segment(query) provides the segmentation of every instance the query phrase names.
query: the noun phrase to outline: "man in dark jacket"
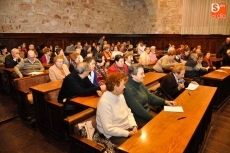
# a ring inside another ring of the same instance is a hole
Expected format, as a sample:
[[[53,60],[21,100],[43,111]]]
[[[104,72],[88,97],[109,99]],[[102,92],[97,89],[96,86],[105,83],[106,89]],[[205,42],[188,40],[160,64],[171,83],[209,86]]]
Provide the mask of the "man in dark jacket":
[[[105,85],[99,86],[99,87],[91,83],[91,82],[88,77],[90,70],[88,63],[84,62],[78,64],[76,70],[72,72],[67,76],[66,76],[64,80],[60,91],[58,97],[58,101],[62,103],[63,101],[64,103],[66,99],[70,99],[74,97],[81,96],[89,96],[98,94],[100,96],[102,92],[106,90],[106,86]]]
[[[223,58],[228,55],[226,53],[229,48],[230,50],[230,37],[228,37],[227,39],[226,37],[226,41],[222,43],[222,44],[218,50],[216,56],[217,57],[221,57]]]
[[[5,68],[14,68],[21,60],[22,59],[19,54],[19,50],[15,48],[14,47],[11,51],[11,54],[7,55],[5,59]]]

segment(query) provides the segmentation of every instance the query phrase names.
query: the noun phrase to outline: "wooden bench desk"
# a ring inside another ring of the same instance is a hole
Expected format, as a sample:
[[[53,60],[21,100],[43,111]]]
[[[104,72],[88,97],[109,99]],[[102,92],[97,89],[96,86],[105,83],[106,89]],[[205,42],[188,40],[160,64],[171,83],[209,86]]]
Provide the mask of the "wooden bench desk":
[[[224,66],[222,67],[218,70],[222,70],[226,73],[230,75],[230,69],[227,69],[230,67],[224,68]]]
[[[223,59],[223,58],[210,57],[210,59],[212,63],[216,68],[220,68],[221,67],[221,63]]]
[[[14,99],[16,99],[15,92],[16,94],[14,83],[14,78],[13,76],[14,68],[4,68],[3,71],[4,71],[3,78],[3,89],[4,93],[8,94],[10,96]]]
[[[34,86],[30,87],[31,92],[32,91],[36,114],[36,124],[39,129],[45,132],[48,132],[50,129],[50,127],[48,115],[47,104],[46,100],[48,100],[55,99],[57,102],[57,96],[60,89],[62,85],[63,80],[59,80],[55,81],[47,83]]]
[[[201,77],[204,81],[204,83],[202,84],[209,86],[217,87],[217,91],[213,99],[214,99],[214,103],[213,105],[215,109],[219,109],[224,103],[226,98],[229,96],[230,92],[229,88],[230,84],[230,73],[216,71],[212,71],[212,72],[206,74]]]
[[[3,79],[4,69],[4,64],[2,63],[0,63],[0,90],[3,91],[3,81],[4,77]]]
[[[96,109],[97,107],[98,102],[100,98],[101,97],[99,97],[95,95],[95,96],[82,97],[78,97],[71,99],[71,101],[77,104],[88,107]]]
[[[147,88],[152,87],[150,86],[157,82],[161,80],[165,75],[166,77],[166,74],[164,73],[150,72],[146,73],[145,74],[145,75],[143,83]]]
[[[47,63],[42,63],[43,66],[45,70],[47,70],[55,63],[45,64]]]
[[[34,113],[35,111],[33,103],[32,93],[30,89],[31,86],[33,86],[49,82],[49,75],[44,73],[45,74],[39,75],[31,75],[27,77],[18,78],[14,79],[14,85],[17,95],[16,93],[17,97],[16,99],[18,106],[18,113],[21,118],[22,119],[27,121],[29,122],[34,120],[32,119],[35,119]]]
[[[91,108],[95,108],[96,110],[98,102],[100,98],[101,97],[99,97],[95,95],[95,96],[79,97],[78,97],[71,99],[71,101],[82,106],[90,107]],[[163,78],[166,74],[163,73],[149,72],[145,74],[145,76],[143,84],[147,87]]]
[[[178,97],[174,100],[178,103],[178,105],[183,107],[184,112],[180,113],[166,112],[162,111],[134,135],[123,143],[119,148],[128,152],[137,153],[143,152],[146,153],[156,153],[160,152],[169,153],[195,152],[198,152],[198,146],[202,143],[204,136],[206,130],[211,120],[212,109],[210,104],[213,96],[216,90],[216,87],[200,86],[194,91],[190,91],[186,90]],[[177,119],[181,117],[187,117],[183,119],[179,120]]]

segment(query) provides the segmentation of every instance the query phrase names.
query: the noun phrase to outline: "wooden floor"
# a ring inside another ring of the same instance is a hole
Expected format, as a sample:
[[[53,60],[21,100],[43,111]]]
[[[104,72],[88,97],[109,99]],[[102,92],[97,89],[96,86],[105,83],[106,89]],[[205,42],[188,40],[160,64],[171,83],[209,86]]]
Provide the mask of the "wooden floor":
[[[69,150],[69,145],[68,143],[64,144],[52,138],[48,137],[44,134],[43,134],[38,130],[34,127],[28,124],[21,121],[19,117],[13,117],[11,119],[1,122],[0,123],[0,153],[67,153]],[[15,111],[15,107],[17,107],[16,103],[10,98],[1,93],[0,94],[0,103],[2,104],[0,110],[1,111],[0,115],[4,115],[4,118],[6,118],[6,115],[12,116],[10,112],[6,113],[5,114],[6,110],[14,112]],[[5,103],[9,103],[6,106]]]
[[[200,152],[205,153],[230,153],[230,98],[227,103],[219,110],[215,112],[213,112],[211,124],[211,126],[206,142],[202,151]]]
[[[43,134],[38,130],[36,128],[29,125],[21,121],[19,117],[17,117],[10,120],[0,123],[0,153],[67,153],[69,150],[69,143],[64,144]],[[213,113],[212,118],[211,127],[207,137],[207,139],[202,150],[200,150],[200,153],[230,153],[230,99],[220,110]],[[8,99],[6,95],[0,94],[0,101]],[[9,103],[11,105],[16,105],[16,103]],[[14,108],[14,106],[10,108]]]

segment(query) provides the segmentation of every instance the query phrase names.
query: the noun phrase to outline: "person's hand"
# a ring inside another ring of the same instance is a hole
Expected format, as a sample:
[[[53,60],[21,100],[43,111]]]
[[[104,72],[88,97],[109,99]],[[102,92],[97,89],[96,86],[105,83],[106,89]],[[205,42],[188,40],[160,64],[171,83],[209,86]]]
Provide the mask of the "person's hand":
[[[216,70],[216,67],[214,66],[213,65],[213,69]]]
[[[103,91],[98,90],[96,91],[98,96],[101,97],[103,93],[101,92]]]
[[[167,105],[172,106],[176,106],[178,104],[174,101],[170,101],[166,100],[165,103]]]
[[[131,136],[135,134],[134,131],[129,131],[129,135],[127,136]]]
[[[180,92],[180,90],[185,88],[184,83],[180,83],[179,85],[178,83],[178,89]]]
[[[134,133],[134,134],[138,132],[136,131],[138,131],[136,126],[134,126],[132,130]]]
[[[100,87],[102,92],[105,92],[106,90],[106,85],[101,85]]]
[[[20,59],[21,58],[19,54],[16,54],[14,58],[16,59]]]

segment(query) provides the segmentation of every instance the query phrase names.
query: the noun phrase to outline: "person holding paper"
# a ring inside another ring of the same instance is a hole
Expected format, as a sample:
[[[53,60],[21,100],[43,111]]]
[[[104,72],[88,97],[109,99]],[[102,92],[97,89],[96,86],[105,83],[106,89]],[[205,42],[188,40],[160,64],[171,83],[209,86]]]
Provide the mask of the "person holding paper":
[[[125,87],[125,84],[127,80],[127,76],[123,73],[118,72],[114,72],[109,75],[106,79],[106,83],[107,91],[103,93],[103,94],[98,103],[96,117],[97,127],[98,131],[102,134],[107,138],[109,138],[111,142],[119,146],[122,143],[127,139],[127,137],[134,135],[137,131],[137,125],[132,113],[130,109],[127,105],[123,94],[123,91]]]
[[[160,86],[166,93],[167,94],[174,99],[182,93],[187,86],[188,86],[190,82],[184,80],[184,76],[186,67],[181,63],[178,63],[177,65],[176,63],[172,70],[172,72],[168,73],[162,80],[160,83]],[[196,82],[192,81],[193,83],[197,84]]]
[[[143,66],[139,64],[137,65],[133,65],[129,67],[129,76],[124,93],[125,99],[128,106],[132,111],[136,120],[138,127],[141,127],[153,118],[153,117],[150,113],[150,109],[149,105],[156,106],[154,105],[162,106],[166,104],[166,105],[175,106],[176,102],[163,99],[149,92],[148,90],[142,82],[143,82],[145,76]]]

